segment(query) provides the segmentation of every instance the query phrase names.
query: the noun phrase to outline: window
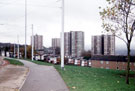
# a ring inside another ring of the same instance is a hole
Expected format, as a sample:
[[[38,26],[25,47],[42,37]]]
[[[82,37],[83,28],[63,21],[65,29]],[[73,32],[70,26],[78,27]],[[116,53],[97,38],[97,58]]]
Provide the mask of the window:
[[[102,66],[99,68],[104,68]]]
[[[91,66],[91,62],[89,62],[89,66]]]
[[[109,67],[106,67],[106,69],[109,69]]]
[[[109,64],[109,61],[106,61],[106,64]]]
[[[117,67],[117,70],[119,70],[119,67]]]
[[[101,64],[103,64],[103,61],[100,61]]]

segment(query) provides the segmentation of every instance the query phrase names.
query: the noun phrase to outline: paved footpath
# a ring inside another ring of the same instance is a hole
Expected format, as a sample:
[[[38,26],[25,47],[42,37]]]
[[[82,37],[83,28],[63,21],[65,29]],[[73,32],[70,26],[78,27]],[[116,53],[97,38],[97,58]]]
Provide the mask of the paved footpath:
[[[21,90],[22,91],[69,91],[63,80],[59,74],[53,66],[45,66],[34,64],[34,63],[23,60],[19,60],[22,62],[23,62],[26,67],[29,67],[30,71],[30,72]]]

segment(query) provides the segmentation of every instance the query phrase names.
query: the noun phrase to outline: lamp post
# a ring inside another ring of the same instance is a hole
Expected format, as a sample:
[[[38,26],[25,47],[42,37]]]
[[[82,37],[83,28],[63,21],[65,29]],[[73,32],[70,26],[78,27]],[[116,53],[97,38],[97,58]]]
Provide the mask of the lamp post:
[[[25,0],[25,60],[27,57],[27,0]]]
[[[33,23],[32,25],[32,55],[31,53],[32,57],[32,62],[33,60],[33,55],[34,53],[33,54],[34,50],[33,47],[34,49],[34,44],[33,33]]]
[[[18,60],[20,55],[19,50],[19,36],[17,36],[18,42]]]
[[[64,0],[62,0],[62,22],[61,20],[62,25],[61,38],[61,69],[64,69]]]
[[[15,42],[14,44],[14,59],[15,57]]]

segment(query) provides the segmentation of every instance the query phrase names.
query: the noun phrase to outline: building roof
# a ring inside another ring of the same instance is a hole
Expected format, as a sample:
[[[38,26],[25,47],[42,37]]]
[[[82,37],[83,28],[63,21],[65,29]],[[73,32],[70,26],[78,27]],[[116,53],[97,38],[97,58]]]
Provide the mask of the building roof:
[[[98,55],[94,55],[96,56],[92,56],[91,60],[94,60],[99,61],[97,60],[102,61],[100,60],[105,61],[112,61],[123,62],[127,62],[127,56],[112,56]],[[135,56],[131,56],[131,58],[130,62],[135,62]]]

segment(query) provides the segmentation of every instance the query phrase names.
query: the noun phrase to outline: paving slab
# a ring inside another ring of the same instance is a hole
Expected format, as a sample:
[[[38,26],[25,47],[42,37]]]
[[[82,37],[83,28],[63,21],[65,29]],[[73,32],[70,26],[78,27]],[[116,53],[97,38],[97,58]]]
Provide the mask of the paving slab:
[[[29,67],[30,71],[28,76],[21,90],[22,91],[69,91],[69,90],[66,85],[65,83],[59,74],[53,66],[46,66],[34,64],[34,63],[23,60],[19,60],[22,62],[23,62],[26,67]]]

